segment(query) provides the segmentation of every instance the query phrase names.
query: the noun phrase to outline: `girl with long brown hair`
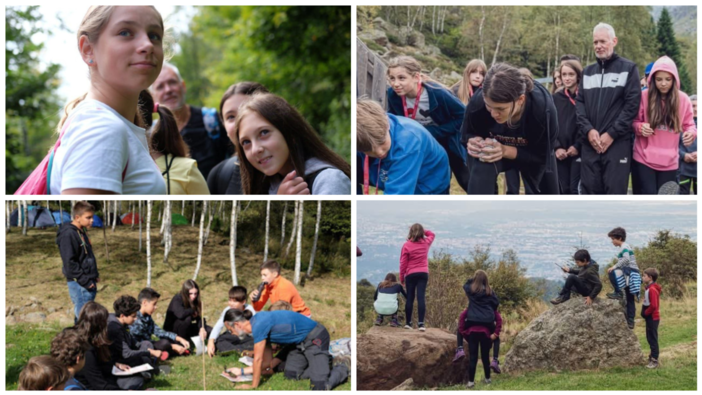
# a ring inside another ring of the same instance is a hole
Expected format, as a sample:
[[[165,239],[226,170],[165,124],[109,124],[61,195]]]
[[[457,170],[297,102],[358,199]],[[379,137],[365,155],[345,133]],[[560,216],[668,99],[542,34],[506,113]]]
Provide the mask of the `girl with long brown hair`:
[[[692,103],[687,95],[681,91],[677,67],[671,58],[663,56],[655,62],[648,78],[648,89],[642,92],[640,109],[633,125],[636,136],[634,144],[632,171],[632,186],[634,194],[657,194],[662,185],[671,181],[676,181],[676,173],[679,166],[679,145],[681,140],[686,147],[694,142],[697,133],[693,115]]]
[[[192,337],[200,336],[204,343],[212,329],[210,326],[202,325],[203,316],[200,291],[199,287],[195,281],[188,279],[182,285],[181,292],[177,294],[172,298],[167,310],[163,330],[176,333],[176,335],[191,342]]]
[[[490,363],[489,354],[492,347],[492,341],[497,339],[499,335],[499,327],[502,323],[498,311],[499,301],[489,284],[487,273],[482,270],[477,270],[472,278],[469,278],[463,287],[469,302],[468,307],[461,315],[459,319],[459,335],[468,342],[470,358],[468,377],[468,388],[472,388],[475,384],[475,377],[478,359],[478,352],[480,349],[480,356],[483,366],[486,384],[490,384]],[[458,346],[463,346],[461,340]]]
[[[144,378],[138,374],[131,376],[117,378],[112,373],[113,366],[122,371],[128,371],[130,366],[112,361],[109,347],[111,343],[108,337],[107,329],[109,313],[106,308],[96,302],[90,301],[84,305],[80,312],[76,327],[82,337],[91,345],[85,355],[85,365],[80,371],[76,373],[75,378],[89,390],[137,390],[143,388]]]
[[[544,87],[520,71],[515,67],[505,63],[498,63],[491,67],[486,76],[482,89],[476,93],[468,104],[462,126],[462,142],[467,144],[471,172],[468,194],[494,194],[498,174],[513,169],[519,170],[527,194],[558,194],[558,183],[555,169],[556,165],[553,149],[558,133],[557,115],[550,92]]]
[[[327,147],[311,126],[297,110],[281,97],[273,94],[256,94],[247,102],[241,105],[233,125],[225,125],[230,138],[235,144],[240,163],[241,181],[244,194],[306,194],[320,195],[324,194],[343,195],[350,195],[350,166],[343,158]]]
[[[463,78],[451,87],[451,92],[465,105],[467,105],[471,98],[478,89],[482,88],[482,86],[487,70],[486,64],[481,59],[474,59],[468,62],[463,72]]]
[[[407,56],[400,56],[390,60],[387,71],[388,84],[387,97],[388,113],[413,119],[421,124],[446,151],[451,169],[462,189],[466,190],[468,183],[468,169],[465,164],[467,156],[465,148],[461,143],[460,129],[465,107],[446,87],[422,74],[421,64],[414,58]]]
[[[577,60],[563,60],[558,70],[564,87],[553,94],[553,100],[557,111],[559,130],[558,138],[554,147],[557,164],[560,194],[578,194],[580,178],[580,156],[581,144],[578,140],[578,132],[576,106],[576,99],[578,92],[578,87],[582,79],[582,67]]]
[[[429,250],[435,238],[435,234],[429,230],[425,230],[421,224],[415,223],[410,227],[407,239],[402,248],[400,260],[400,281],[403,285],[406,284],[407,296],[407,302],[405,308],[405,314],[406,322],[405,329],[412,329],[412,315],[415,297],[417,298],[418,310],[418,321],[417,326],[420,331],[426,331],[424,319],[426,306],[425,301],[425,296],[429,273],[428,260],[428,256]]]
[[[407,300],[407,295],[402,285],[398,283],[397,276],[393,273],[388,273],[386,276],[384,281],[380,282],[374,294],[374,308],[377,314],[375,325],[382,325],[383,320],[383,316],[391,316],[391,326],[396,327],[400,326],[397,315],[399,307],[398,300],[399,294],[402,294]]]

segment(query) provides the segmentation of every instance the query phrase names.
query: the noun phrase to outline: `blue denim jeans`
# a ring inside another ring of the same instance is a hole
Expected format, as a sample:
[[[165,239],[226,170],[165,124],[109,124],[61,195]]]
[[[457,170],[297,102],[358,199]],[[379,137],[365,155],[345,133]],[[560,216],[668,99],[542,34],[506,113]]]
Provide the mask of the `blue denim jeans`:
[[[69,281],[67,283],[70,297],[74,305],[74,310],[75,314],[74,323],[77,323],[78,318],[80,311],[84,304],[90,301],[94,301],[96,296],[97,290],[96,286],[89,290],[83,287],[75,281]]]

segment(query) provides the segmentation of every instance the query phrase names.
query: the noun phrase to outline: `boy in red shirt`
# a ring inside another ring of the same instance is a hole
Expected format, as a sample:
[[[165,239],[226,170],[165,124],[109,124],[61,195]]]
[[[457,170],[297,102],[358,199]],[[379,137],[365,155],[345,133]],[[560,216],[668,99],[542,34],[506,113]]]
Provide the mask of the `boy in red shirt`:
[[[305,304],[292,282],[280,276],[280,266],[278,262],[271,260],[261,264],[261,276],[262,280],[266,285],[262,292],[258,301],[253,301],[258,297],[259,293],[258,289],[254,290],[250,295],[253,307],[257,312],[262,310],[268,300],[270,300],[271,304],[281,300],[292,304],[292,310],[311,318],[311,311]]]
[[[659,303],[661,288],[657,281],[659,274],[656,268],[647,268],[643,274],[643,281],[646,287],[645,296],[641,314],[646,323],[646,337],[650,347],[651,351],[647,368],[654,369],[659,367],[658,356],[659,358],[658,328],[660,320]]]

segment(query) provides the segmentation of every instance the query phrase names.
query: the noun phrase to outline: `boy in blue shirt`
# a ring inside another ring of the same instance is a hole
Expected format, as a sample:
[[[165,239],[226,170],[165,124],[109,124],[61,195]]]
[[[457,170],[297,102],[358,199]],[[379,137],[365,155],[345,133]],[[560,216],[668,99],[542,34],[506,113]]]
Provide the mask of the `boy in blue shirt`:
[[[359,184],[364,182],[366,170],[368,174],[368,183],[383,191],[386,195],[411,194],[449,194],[451,172],[446,151],[421,124],[408,118],[387,114],[379,104],[371,100],[359,100],[357,104],[357,167]],[[357,194],[363,193],[358,185]],[[368,167],[364,166],[368,158]]]

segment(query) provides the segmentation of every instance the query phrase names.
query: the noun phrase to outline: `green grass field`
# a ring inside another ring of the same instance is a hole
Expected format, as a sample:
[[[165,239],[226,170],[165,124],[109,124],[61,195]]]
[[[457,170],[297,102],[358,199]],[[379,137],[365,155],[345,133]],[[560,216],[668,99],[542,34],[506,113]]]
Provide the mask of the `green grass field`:
[[[47,314],[46,322],[39,324],[18,323],[6,326],[6,390],[16,390],[19,373],[30,357],[49,353],[50,340],[61,330],[59,319],[66,320],[72,307],[65,280],[61,273],[61,260],[55,242],[55,229],[40,230],[31,228],[27,237],[14,230],[6,238],[6,306],[15,308],[15,317],[36,311]],[[146,254],[138,251],[138,231],[122,225],[114,233],[108,228],[107,235],[110,251],[110,260],[106,259],[102,231],[94,228],[90,234],[101,276],[101,280],[96,301],[112,311],[112,302],[123,293],[135,296],[146,284]],[[193,276],[197,254],[197,227],[174,226],[173,247],[167,264],[163,262],[163,248],[159,245],[158,228],[152,230],[152,287],[162,294],[154,319],[160,325],[171,297],[179,291],[183,281]],[[351,336],[351,278],[327,274],[307,281],[304,287],[298,287],[300,294],[312,311],[314,319],[326,326],[333,340]],[[205,319],[213,326],[227,302],[227,292],[232,283],[229,260],[229,247],[224,236],[212,233],[203,253],[202,265],[197,280],[203,296]],[[170,375],[157,378],[147,385],[161,390],[203,390],[203,363],[201,357],[177,357],[168,361],[172,369]],[[225,390],[236,389],[234,385],[220,375],[225,367],[244,366],[238,362],[238,355],[205,359],[206,382],[208,390]],[[263,260],[262,254],[251,252],[243,246],[237,249],[237,272],[240,285],[252,289],[259,283],[258,266]],[[309,380],[299,381],[286,380],[281,372],[263,379],[259,390],[309,390]],[[277,258],[279,244],[272,240],[270,250],[271,258]],[[31,296],[40,302],[39,306],[30,306],[28,301]],[[291,279],[294,272],[283,269],[282,276]],[[350,390],[352,385],[348,382],[340,386],[338,390]]]

